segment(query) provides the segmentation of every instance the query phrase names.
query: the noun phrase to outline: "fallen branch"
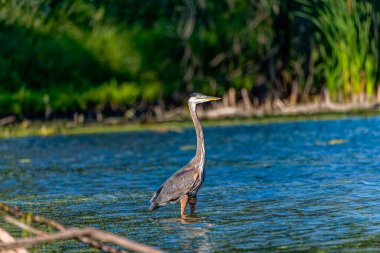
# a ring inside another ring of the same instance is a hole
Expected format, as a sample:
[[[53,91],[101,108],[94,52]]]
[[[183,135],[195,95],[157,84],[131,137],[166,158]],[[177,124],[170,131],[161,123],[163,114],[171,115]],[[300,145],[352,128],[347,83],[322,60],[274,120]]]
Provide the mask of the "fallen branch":
[[[256,116],[256,117],[269,116],[280,115],[284,116],[297,115],[307,114],[330,113],[345,113],[357,110],[370,110],[374,109],[379,108],[379,103],[374,103],[356,104],[354,103],[340,104],[329,102],[318,102],[303,104],[294,105],[286,104],[278,99],[273,101],[273,108],[268,109],[263,106],[247,110],[244,105],[228,106],[221,106],[214,109],[208,110],[204,110],[200,109],[198,112],[198,115],[203,118],[213,119],[220,118],[251,117]]]
[[[9,117],[1,118],[0,121],[0,126],[8,125],[14,123],[16,121],[16,117],[14,116],[7,116]]]
[[[9,216],[5,216],[4,219],[6,221],[26,231],[34,234],[38,236],[48,236],[49,234],[49,233],[36,229],[28,225],[21,222],[16,219]]]
[[[86,244],[96,248],[100,249],[105,252],[116,253],[127,253],[126,251],[117,249],[107,245],[100,244],[99,242],[87,237],[81,236],[83,237],[75,238]],[[49,233],[36,229],[26,224],[25,224],[10,216],[5,216],[4,220],[24,230],[34,234],[42,237],[50,235]],[[67,232],[67,229],[63,230]]]
[[[14,237],[13,237],[6,231],[0,228],[0,241],[1,241],[5,243],[12,243],[16,241]],[[19,247],[14,248],[14,250],[3,249],[2,250],[0,246],[0,253],[28,253],[28,251],[26,249]]]
[[[64,240],[73,239],[84,236],[89,236],[105,242],[110,242],[137,252],[154,253],[162,253],[162,251],[153,248],[149,246],[143,245],[114,234],[106,232],[92,228],[84,228],[82,229],[75,228],[53,234],[49,234],[42,236],[30,238],[20,239],[13,242],[4,243],[0,243],[0,249],[16,249],[22,247],[27,248],[41,244],[47,243],[60,240]]]
[[[64,226],[56,221],[50,220],[40,216],[23,213],[18,207],[10,207],[3,203],[0,203],[0,210],[10,215],[4,218],[6,221],[22,229],[37,235],[37,237],[21,239],[11,242],[0,243],[0,249],[13,249],[21,247],[26,248],[36,245],[46,243],[57,240],[76,239],[87,245],[97,248],[104,252],[117,253],[126,253],[126,251],[109,246],[101,243],[102,242],[112,243],[126,249],[138,252],[157,253],[162,251],[149,246],[144,245],[125,238],[112,233],[92,228],[85,228],[81,229],[77,228],[68,229]],[[48,226],[56,229],[61,232],[52,234],[36,229],[13,218],[13,217],[20,218],[24,218],[29,217],[34,222]]]
[[[124,250],[120,250],[110,246],[101,244],[101,243],[90,238],[86,237],[79,237],[78,240],[83,243],[90,246],[98,249],[104,252],[113,253],[128,253]],[[34,222],[45,225],[52,228],[56,229],[59,231],[66,231],[67,229],[61,224],[52,220],[47,219],[43,217],[36,215],[32,215],[31,217]],[[18,207],[10,207],[3,203],[0,203],[0,210],[1,210],[7,213],[12,216],[19,218],[26,218],[28,214],[23,213]]]

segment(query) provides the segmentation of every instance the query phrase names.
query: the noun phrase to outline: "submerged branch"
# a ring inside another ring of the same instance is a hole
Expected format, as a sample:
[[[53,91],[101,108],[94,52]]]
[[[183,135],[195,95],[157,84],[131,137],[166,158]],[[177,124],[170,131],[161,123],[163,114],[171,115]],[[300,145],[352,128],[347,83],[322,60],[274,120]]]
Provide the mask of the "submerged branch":
[[[0,242],[9,243],[13,243],[17,240],[13,237],[6,231],[1,228],[0,229]],[[20,247],[12,248],[15,250],[2,249],[0,246],[0,253],[27,253],[29,252],[25,249]]]
[[[28,248],[34,246],[55,241],[62,240],[74,239],[79,237],[88,236],[92,237],[105,242],[110,242],[120,246],[137,252],[156,253],[162,253],[163,251],[155,249],[149,246],[143,245],[114,234],[91,228],[82,228],[84,229],[73,228],[65,231],[52,234],[48,234],[41,236],[30,238],[20,239],[13,242],[4,243],[0,243],[0,249],[16,249],[22,247]]]
[[[28,248],[29,247],[58,240],[77,239],[83,243],[100,250],[104,252],[117,253],[126,253],[125,250],[115,248],[101,243],[102,242],[111,243],[117,245],[122,248],[138,252],[142,252],[157,253],[162,251],[146,245],[138,243],[128,239],[112,233],[92,228],[82,228],[84,229],[74,228],[68,229],[64,226],[56,221],[50,220],[40,216],[23,213],[18,207],[10,207],[3,203],[0,203],[0,210],[8,214],[5,216],[4,220],[26,231],[33,233],[38,236],[31,238],[26,238],[13,241],[7,241],[3,240],[3,243],[0,243],[0,253],[2,249],[16,249],[22,247]],[[12,217],[21,218],[25,218],[28,216],[34,222],[45,225],[49,227],[57,229],[59,233],[52,234],[45,232],[23,223]],[[0,234],[0,240],[1,238],[1,232]]]
[[[5,215],[4,220],[26,231],[34,234],[38,236],[48,236],[49,234],[49,233],[36,229],[28,225],[21,222],[16,219],[11,217],[12,216],[6,216]]]

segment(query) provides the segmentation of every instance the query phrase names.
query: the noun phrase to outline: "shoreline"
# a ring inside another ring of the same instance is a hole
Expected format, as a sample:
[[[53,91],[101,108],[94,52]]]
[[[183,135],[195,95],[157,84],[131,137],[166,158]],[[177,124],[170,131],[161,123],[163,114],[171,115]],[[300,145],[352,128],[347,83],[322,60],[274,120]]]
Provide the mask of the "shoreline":
[[[181,132],[186,128],[192,128],[193,124],[190,120],[153,122],[145,123],[140,123],[136,122],[130,123],[127,122],[110,124],[105,122],[94,122],[75,124],[69,120],[56,119],[58,120],[40,121],[41,120],[30,121],[25,121],[4,126],[0,126],[0,139],[16,138],[38,136],[71,135],[96,134],[106,133],[129,132],[149,131],[161,133],[168,132]],[[201,121],[204,127],[244,125],[254,125],[278,123],[292,122],[330,120],[357,117],[372,117],[380,115],[380,110],[362,110],[343,112],[325,112],[302,114],[286,115],[278,114],[258,116],[243,117],[239,116],[227,118],[220,118],[214,119],[206,118]]]

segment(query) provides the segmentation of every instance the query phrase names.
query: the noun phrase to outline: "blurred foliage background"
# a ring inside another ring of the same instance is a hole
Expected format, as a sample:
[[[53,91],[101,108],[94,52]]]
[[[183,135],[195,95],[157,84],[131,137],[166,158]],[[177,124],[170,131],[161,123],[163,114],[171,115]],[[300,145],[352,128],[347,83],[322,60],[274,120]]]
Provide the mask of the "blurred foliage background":
[[[78,112],[100,111],[106,113],[123,113],[132,108],[137,112],[144,113],[156,105],[167,109],[180,105],[187,94],[194,91],[221,96],[231,88],[247,91],[250,98],[259,105],[277,99],[293,104],[311,102],[319,99],[321,93],[327,94],[332,101],[361,103],[376,100],[379,96],[379,35],[380,1],[329,0],[144,0],[0,0],[0,115],[13,114],[22,117],[63,116]]]

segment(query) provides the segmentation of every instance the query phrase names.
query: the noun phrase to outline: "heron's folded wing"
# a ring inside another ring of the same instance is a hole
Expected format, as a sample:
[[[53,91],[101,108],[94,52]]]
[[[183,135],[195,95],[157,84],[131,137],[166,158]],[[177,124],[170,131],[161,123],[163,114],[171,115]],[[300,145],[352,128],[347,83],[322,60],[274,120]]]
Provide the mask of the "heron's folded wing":
[[[172,201],[176,201],[180,197],[187,193],[191,188],[193,185],[195,181],[195,174],[194,170],[181,170],[170,177],[162,186],[162,188],[156,199],[157,204],[158,203],[163,203]]]

